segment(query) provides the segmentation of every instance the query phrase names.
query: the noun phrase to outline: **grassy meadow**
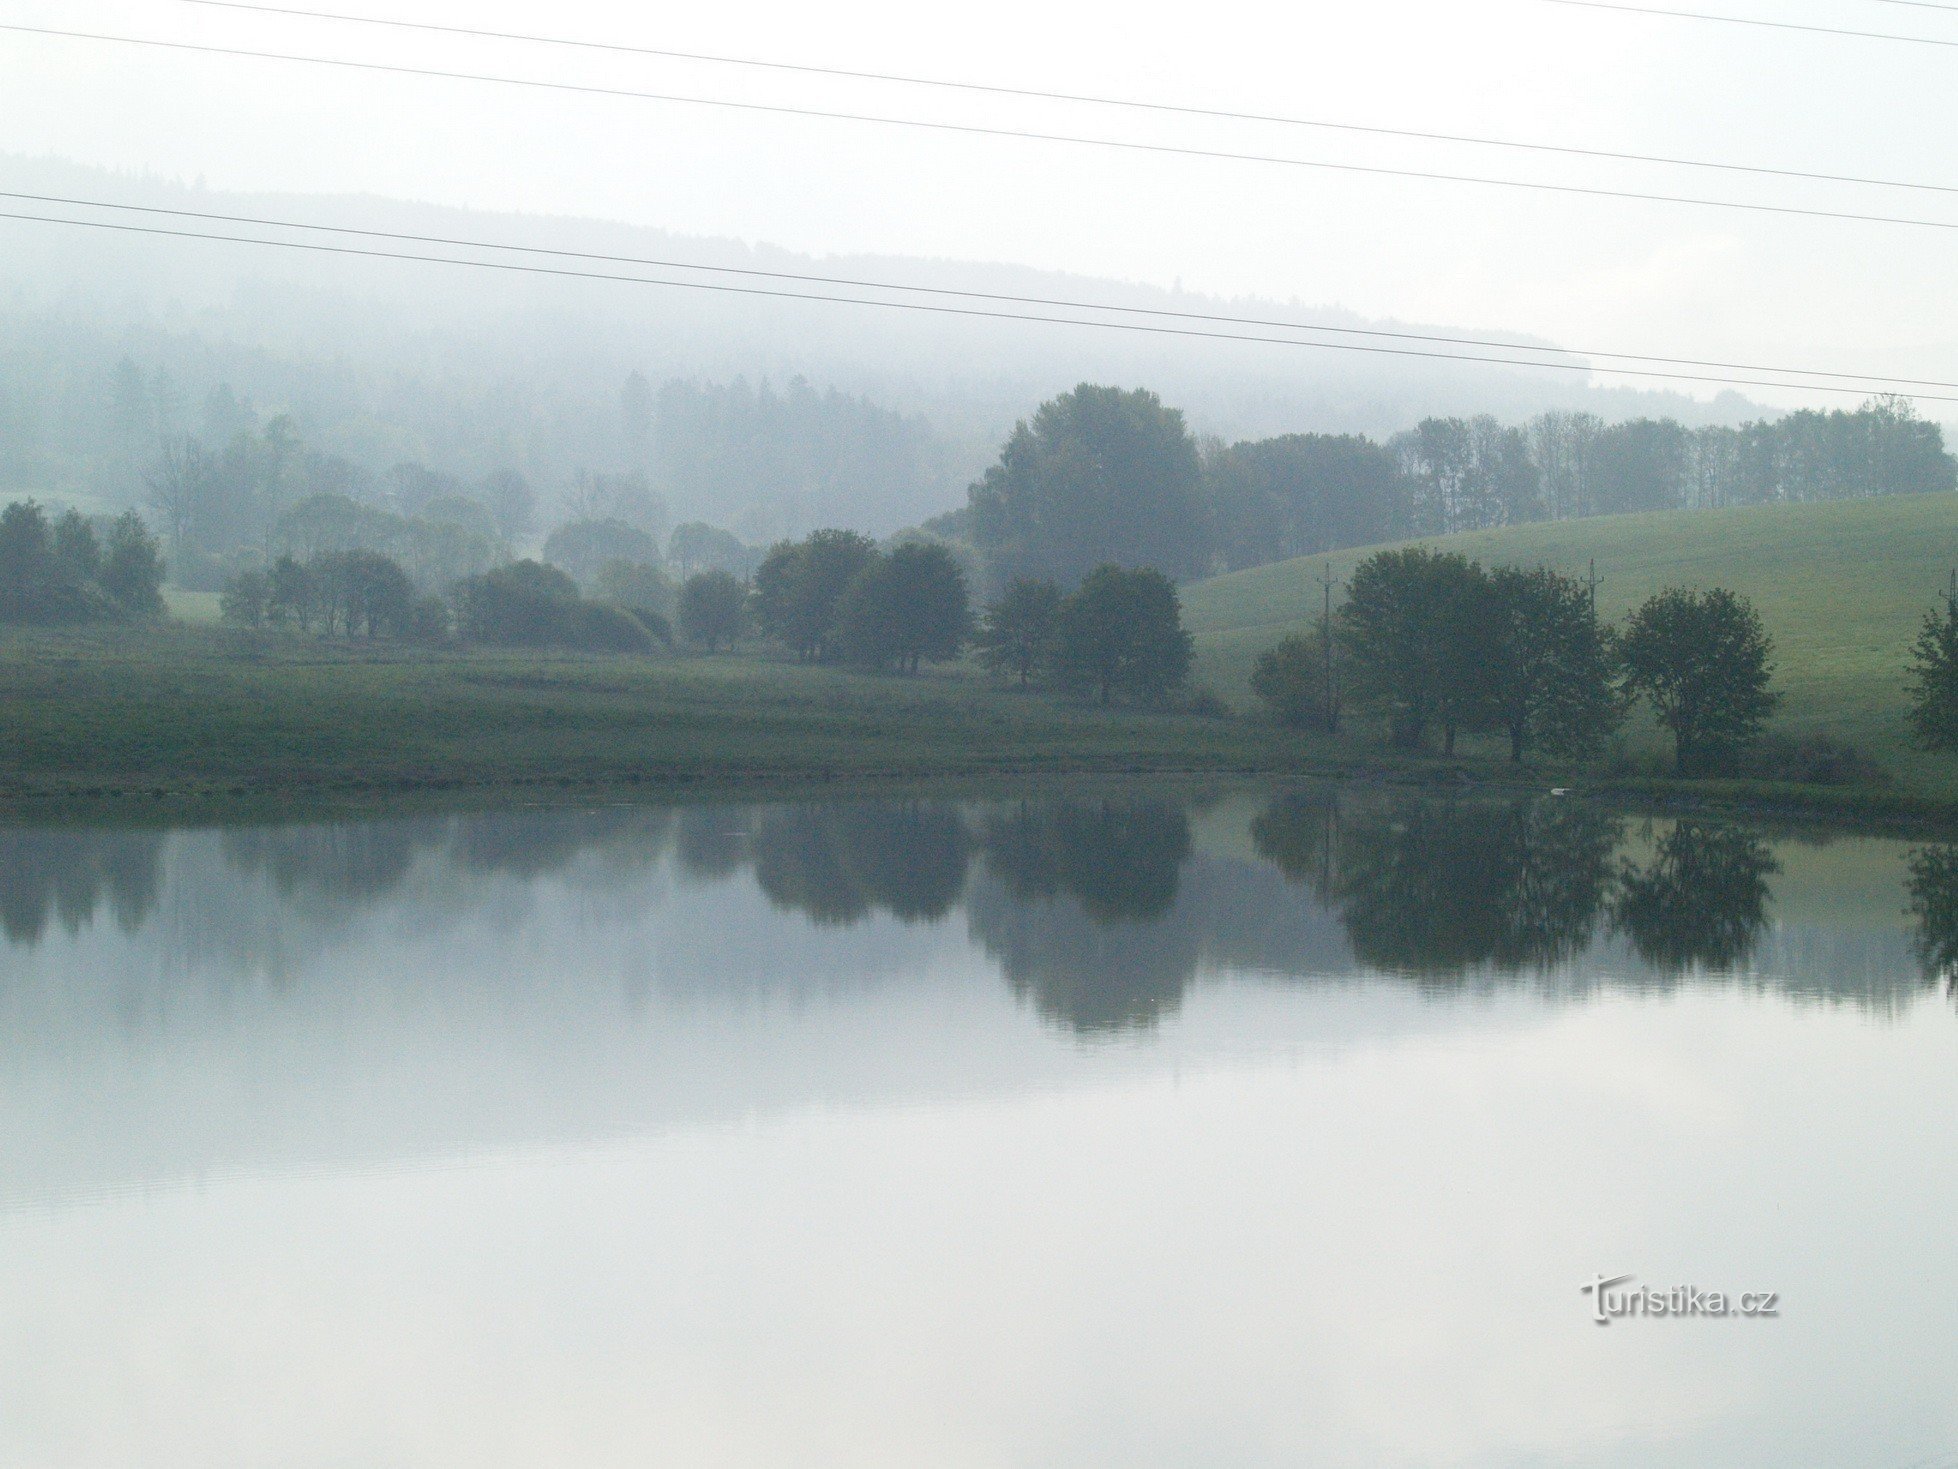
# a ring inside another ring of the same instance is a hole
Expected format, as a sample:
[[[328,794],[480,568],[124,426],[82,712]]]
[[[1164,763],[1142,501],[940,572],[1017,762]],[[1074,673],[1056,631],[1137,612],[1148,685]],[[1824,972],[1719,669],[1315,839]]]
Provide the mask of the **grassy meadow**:
[[[754,658],[449,651],[294,638],[179,623],[144,629],[0,633],[0,796],[274,797],[427,788],[707,782],[1074,772],[1313,770],[1310,752],[1282,733],[1254,723],[1086,706],[1012,688],[962,668],[902,679]]]
[[[1482,779],[1572,782],[1570,772],[1514,772],[1493,743],[1472,743],[1455,763],[1394,755],[1363,729],[1332,739],[1278,730],[1257,720],[1109,709],[1000,683],[966,663],[910,678],[859,674],[758,656],[612,655],[427,648],[243,632],[217,624],[215,597],[171,594],[172,622],[154,627],[0,633],[0,804],[34,804],[45,798],[369,801],[420,791],[1155,772],[1352,775],[1454,780],[1463,766]],[[1615,620],[1665,584],[1726,585],[1753,598],[1776,642],[1781,734],[1818,733],[1859,746],[1892,774],[1884,789],[1796,792],[1714,783],[1694,788],[1713,800],[1792,796],[1844,810],[1958,813],[1958,760],[1909,750],[1902,731],[1902,673],[1909,642],[1958,561],[1958,495],[1609,518],[1466,534],[1438,542],[1491,564],[1549,565],[1579,576],[1596,560],[1601,608]],[[1258,653],[1317,616],[1322,566],[1344,577],[1366,550],[1215,577],[1183,588],[1186,619],[1197,637],[1197,680],[1249,714],[1248,675]],[[1655,757],[1664,747],[1656,729],[1634,722],[1627,742]]]
[[[1595,559],[1600,612],[1617,622],[1664,585],[1726,586],[1753,599],[1776,646],[1776,686],[1787,696],[1772,728],[1794,737],[1813,733],[1856,744],[1893,772],[1900,791],[1958,801],[1958,759],[1910,750],[1902,723],[1904,666],[1924,612],[1936,604],[1958,559],[1958,495],[1927,495],[1842,502],[1621,516],[1461,534],[1428,542],[1494,565],[1546,566],[1583,578]],[[1237,707],[1250,704],[1249,675],[1258,654],[1289,633],[1309,629],[1323,605],[1319,577],[1326,566],[1343,579],[1368,550],[1353,550],[1216,577],[1183,589],[1185,616],[1197,637],[1198,677]],[[1659,749],[1658,732],[1635,722],[1629,734],[1634,747]]]

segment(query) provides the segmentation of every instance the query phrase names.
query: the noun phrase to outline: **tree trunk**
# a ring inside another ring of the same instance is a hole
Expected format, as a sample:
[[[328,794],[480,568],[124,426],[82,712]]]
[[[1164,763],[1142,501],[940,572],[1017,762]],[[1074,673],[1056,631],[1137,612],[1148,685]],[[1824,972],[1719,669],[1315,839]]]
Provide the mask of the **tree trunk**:
[[[1453,722],[1444,724],[1444,755],[1451,758],[1455,752],[1457,729]]]
[[[1512,762],[1521,763],[1524,755],[1525,737],[1525,727],[1522,721],[1516,721],[1511,724],[1510,729],[1512,752]]]

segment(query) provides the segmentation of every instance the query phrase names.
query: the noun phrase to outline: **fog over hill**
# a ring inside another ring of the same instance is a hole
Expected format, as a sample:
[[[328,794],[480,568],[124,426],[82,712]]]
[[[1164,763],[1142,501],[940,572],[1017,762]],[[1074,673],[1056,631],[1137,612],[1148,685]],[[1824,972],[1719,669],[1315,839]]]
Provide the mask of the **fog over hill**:
[[[1149,387],[1186,412],[1195,431],[1229,440],[1298,431],[1393,433],[1430,414],[1492,413],[1514,421],[1552,407],[1582,407],[1610,419],[1666,415],[1690,424],[1737,421],[1769,412],[1731,391],[1713,399],[1590,385],[1587,375],[710,292],[0,220],[0,491],[108,506],[140,502],[142,465],[164,433],[221,436],[240,421],[289,413],[306,441],[377,471],[408,460],[468,478],[514,466],[552,503],[585,473],[644,473],[679,519],[709,518],[759,540],[837,521],[882,534],[954,506],[1015,421],[1052,394],[1085,380]],[[44,159],[0,157],[0,190],[642,258],[1342,326],[1479,335],[1547,347],[1481,324],[1374,322],[1312,299],[1312,262],[1301,260],[1296,301],[1222,300],[1151,286],[978,262],[861,256],[814,258],[767,246],[580,219],[484,213],[374,198],[229,193]],[[9,201],[8,210],[287,240],[293,231]],[[483,250],[340,237],[347,247],[486,259]],[[528,264],[685,278],[688,272],[529,257]],[[655,400],[638,425],[621,395],[631,374],[645,377]],[[690,279],[798,292],[837,288],[696,273]],[[674,384],[744,385],[733,397],[661,393]],[[827,440],[818,470],[801,440]]]

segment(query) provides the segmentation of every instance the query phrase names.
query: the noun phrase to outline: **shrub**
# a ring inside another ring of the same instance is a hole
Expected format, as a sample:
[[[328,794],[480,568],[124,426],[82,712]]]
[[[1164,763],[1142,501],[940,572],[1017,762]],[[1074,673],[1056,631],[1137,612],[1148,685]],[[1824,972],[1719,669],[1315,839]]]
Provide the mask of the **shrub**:
[[[1329,709],[1326,647],[1322,636],[1294,635],[1286,638],[1259,656],[1250,679],[1251,687],[1275,722],[1293,728],[1332,729],[1336,723]]]

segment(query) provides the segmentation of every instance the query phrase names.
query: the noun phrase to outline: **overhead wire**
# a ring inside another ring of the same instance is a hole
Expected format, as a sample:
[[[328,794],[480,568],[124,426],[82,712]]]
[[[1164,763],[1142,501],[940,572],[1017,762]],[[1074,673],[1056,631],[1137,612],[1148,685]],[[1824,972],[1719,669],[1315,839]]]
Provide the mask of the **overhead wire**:
[[[1563,195],[1683,205],[1786,217],[1800,217],[1950,231],[1958,229],[1958,221],[1676,194],[1315,159],[897,116],[471,72],[7,23],[0,31],[426,78],[433,78],[718,108],[760,114],[807,117],[956,134],[1098,147],[1156,155],[1265,164],[1362,175],[1457,183]],[[1578,3],[1582,0],[1550,0],[1554,3]]]
[[[0,219],[145,235],[269,247],[339,256],[407,261],[531,275],[672,288],[755,297],[880,308],[961,317],[1092,328],[1158,336],[1245,342],[1320,350],[1525,368],[1534,368],[1803,392],[1820,392],[1867,396],[1868,387],[1766,380],[1641,368],[1598,369],[1588,363],[1541,361],[1351,342],[1327,342],[1131,321],[1109,321],[1005,311],[996,308],[844,296],[771,287],[627,275],[500,260],[467,259],[302,240],[267,239],[104,220],[84,220],[1,210]],[[1906,396],[1926,401],[1958,403],[1958,395],[1913,393]]]
[[[71,196],[0,190],[0,199],[277,229],[298,230],[416,244],[497,251],[591,262],[917,294],[1059,309],[1146,316],[1215,324],[1292,330],[1577,357],[1802,377],[1831,378],[1869,385],[1958,389],[1958,382],[1831,370],[1513,342],[1492,338],[1340,326],[1283,319],[1185,310],[841,276],[713,264],[455,236],[428,234]],[[1617,370],[1591,363],[1592,370],[1609,373]]]
[[[257,3],[248,0],[174,0],[180,4],[227,11],[564,48],[814,76],[1220,120],[1275,125],[1385,137],[1818,182],[1939,193],[1958,193],[1958,185],[1806,170],[1745,163],[1379,125],[1114,96],[676,49]]]
[[[1918,44],[1939,47],[1958,47],[1958,40],[1827,26],[1815,24],[1623,3],[1623,0],[1543,0],[1543,3],[1578,8],[1799,32],[1847,38]]]

